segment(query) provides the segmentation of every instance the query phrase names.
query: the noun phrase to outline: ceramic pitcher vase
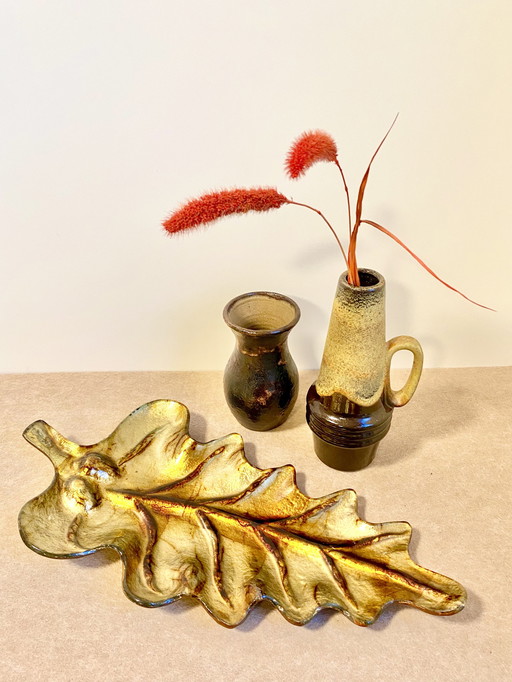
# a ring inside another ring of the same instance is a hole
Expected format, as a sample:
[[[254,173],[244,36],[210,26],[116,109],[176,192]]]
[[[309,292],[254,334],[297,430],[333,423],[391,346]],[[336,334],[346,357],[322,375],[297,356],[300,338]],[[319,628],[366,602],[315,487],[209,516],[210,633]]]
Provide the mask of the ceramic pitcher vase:
[[[379,443],[389,430],[394,407],[404,406],[415,392],[422,371],[423,353],[418,340],[408,336],[399,336],[385,342],[385,280],[378,272],[367,269],[359,269],[360,287],[349,285],[346,272],[340,276],[334,301],[319,376],[307,394],[307,421],[313,433],[315,451],[319,458],[333,468],[345,470],[362,469],[373,460]],[[413,355],[413,364],[405,385],[399,391],[392,390],[390,382],[390,367],[393,354],[400,350],[409,350]]]
[[[286,420],[296,401],[298,389],[298,370],[288,348],[288,335],[300,318],[299,306],[291,298],[272,292],[251,292],[234,298],[224,308],[224,319],[235,335],[236,345],[224,371],[224,391],[227,403],[236,419],[247,428],[260,431],[276,428]]]

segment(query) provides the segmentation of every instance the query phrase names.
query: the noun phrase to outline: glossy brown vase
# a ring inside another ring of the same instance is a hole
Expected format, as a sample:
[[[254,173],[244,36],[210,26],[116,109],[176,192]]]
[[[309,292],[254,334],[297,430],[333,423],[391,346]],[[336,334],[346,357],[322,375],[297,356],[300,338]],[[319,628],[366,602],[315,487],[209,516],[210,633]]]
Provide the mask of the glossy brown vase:
[[[383,276],[372,270],[360,269],[360,286],[356,287],[348,284],[347,273],[343,273],[339,280],[334,302],[319,375],[307,395],[306,419],[313,433],[315,452],[323,462],[334,468],[344,470],[356,470],[366,467],[374,458],[378,445],[390,428],[393,409],[405,405],[415,392],[422,371],[423,355],[420,343],[410,336],[399,336],[385,342],[385,282]],[[413,355],[413,366],[404,387],[397,391],[391,389],[389,372],[392,357],[398,350],[409,350]]]
[[[224,391],[227,402],[236,419],[246,428],[262,431],[277,427],[285,421],[295,404],[298,388],[298,371],[287,345],[288,335],[300,318],[300,310],[294,301],[282,295],[270,292],[251,292],[232,299],[224,308],[224,319],[235,335],[236,345],[224,371]]]

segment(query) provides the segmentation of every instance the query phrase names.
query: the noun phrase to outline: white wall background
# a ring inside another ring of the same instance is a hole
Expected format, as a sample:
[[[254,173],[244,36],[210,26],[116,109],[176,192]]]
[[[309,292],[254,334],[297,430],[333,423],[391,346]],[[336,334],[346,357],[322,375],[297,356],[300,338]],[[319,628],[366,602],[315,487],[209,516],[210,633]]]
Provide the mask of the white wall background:
[[[333,238],[314,214],[296,207],[232,218],[177,239],[165,237],[159,222],[186,199],[222,187],[271,185],[297,200],[317,205],[346,233],[343,194],[335,166],[319,163],[299,183],[286,180],[282,164],[291,141],[304,130],[322,128],[334,135],[354,195],[369,158],[398,110],[400,118],[374,165],[367,192],[366,215],[393,230],[436,271],[473,298],[498,309],[494,314],[471,305],[434,281],[396,244],[368,227],[361,230],[358,264],[382,271],[388,282],[388,336],[411,333],[423,343],[427,366],[510,365],[512,321],[508,275],[511,252],[511,3],[507,0],[380,0],[357,2],[346,0],[203,0],[2,0],[0,12],[1,87],[1,301],[0,372],[223,368],[234,342],[221,317],[228,299],[245,291],[267,289],[292,295],[302,307],[302,319],[289,341],[299,367],[318,367],[341,262]]]

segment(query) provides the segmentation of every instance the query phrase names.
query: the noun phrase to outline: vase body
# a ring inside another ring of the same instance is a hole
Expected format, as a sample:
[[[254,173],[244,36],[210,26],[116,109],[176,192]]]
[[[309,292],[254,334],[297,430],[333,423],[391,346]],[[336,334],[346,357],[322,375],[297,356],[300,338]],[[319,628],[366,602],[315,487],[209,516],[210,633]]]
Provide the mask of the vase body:
[[[296,303],[287,297],[271,292],[252,292],[237,297],[228,303],[224,310],[224,319],[235,335],[236,345],[224,371],[224,391],[227,403],[236,419],[246,428],[262,431],[277,427],[286,420],[296,401],[298,389],[298,370],[288,348],[288,335],[300,318],[300,312]]]
[[[385,280],[378,272],[360,269],[360,286],[356,287],[348,284],[347,273],[343,273],[339,280],[332,310],[319,376],[308,392],[306,417],[313,434],[315,451],[319,458],[331,467],[344,470],[355,470],[365,467],[373,460],[379,443],[389,430],[394,407],[404,405],[413,395],[421,374],[423,356],[420,344],[412,337],[400,336],[385,342]],[[404,387],[398,391],[391,390],[389,378],[391,359],[395,351],[406,349],[412,352],[414,359],[410,375]]]

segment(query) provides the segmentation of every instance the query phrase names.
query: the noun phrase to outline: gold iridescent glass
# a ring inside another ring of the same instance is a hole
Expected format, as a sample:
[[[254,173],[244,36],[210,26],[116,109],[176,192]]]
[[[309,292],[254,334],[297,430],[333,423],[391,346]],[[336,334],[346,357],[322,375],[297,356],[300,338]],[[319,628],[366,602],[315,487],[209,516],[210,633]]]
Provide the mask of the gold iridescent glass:
[[[234,434],[206,443],[198,443],[188,435],[189,415],[187,408],[176,401],[158,400],[142,406],[126,418],[110,436],[93,446],[81,446],[65,438],[42,420],[28,426],[23,436],[49,458],[56,469],[50,488],[23,506],[18,520],[22,539],[31,549],[49,557],[74,558],[108,547],[116,548],[124,562],[124,592],[142,606],[161,606],[183,597],[195,597],[219,623],[232,628],[242,622],[253,605],[266,598],[293,624],[303,625],[324,607],[338,609],[359,626],[373,623],[387,604],[394,602],[407,603],[432,614],[456,614],[465,604],[465,590],[459,583],[415,564],[407,552],[412,528],[405,522],[370,524],[358,517],[356,493],[348,488],[313,500],[297,488],[294,468],[290,465],[262,470],[247,462],[241,435]]]

